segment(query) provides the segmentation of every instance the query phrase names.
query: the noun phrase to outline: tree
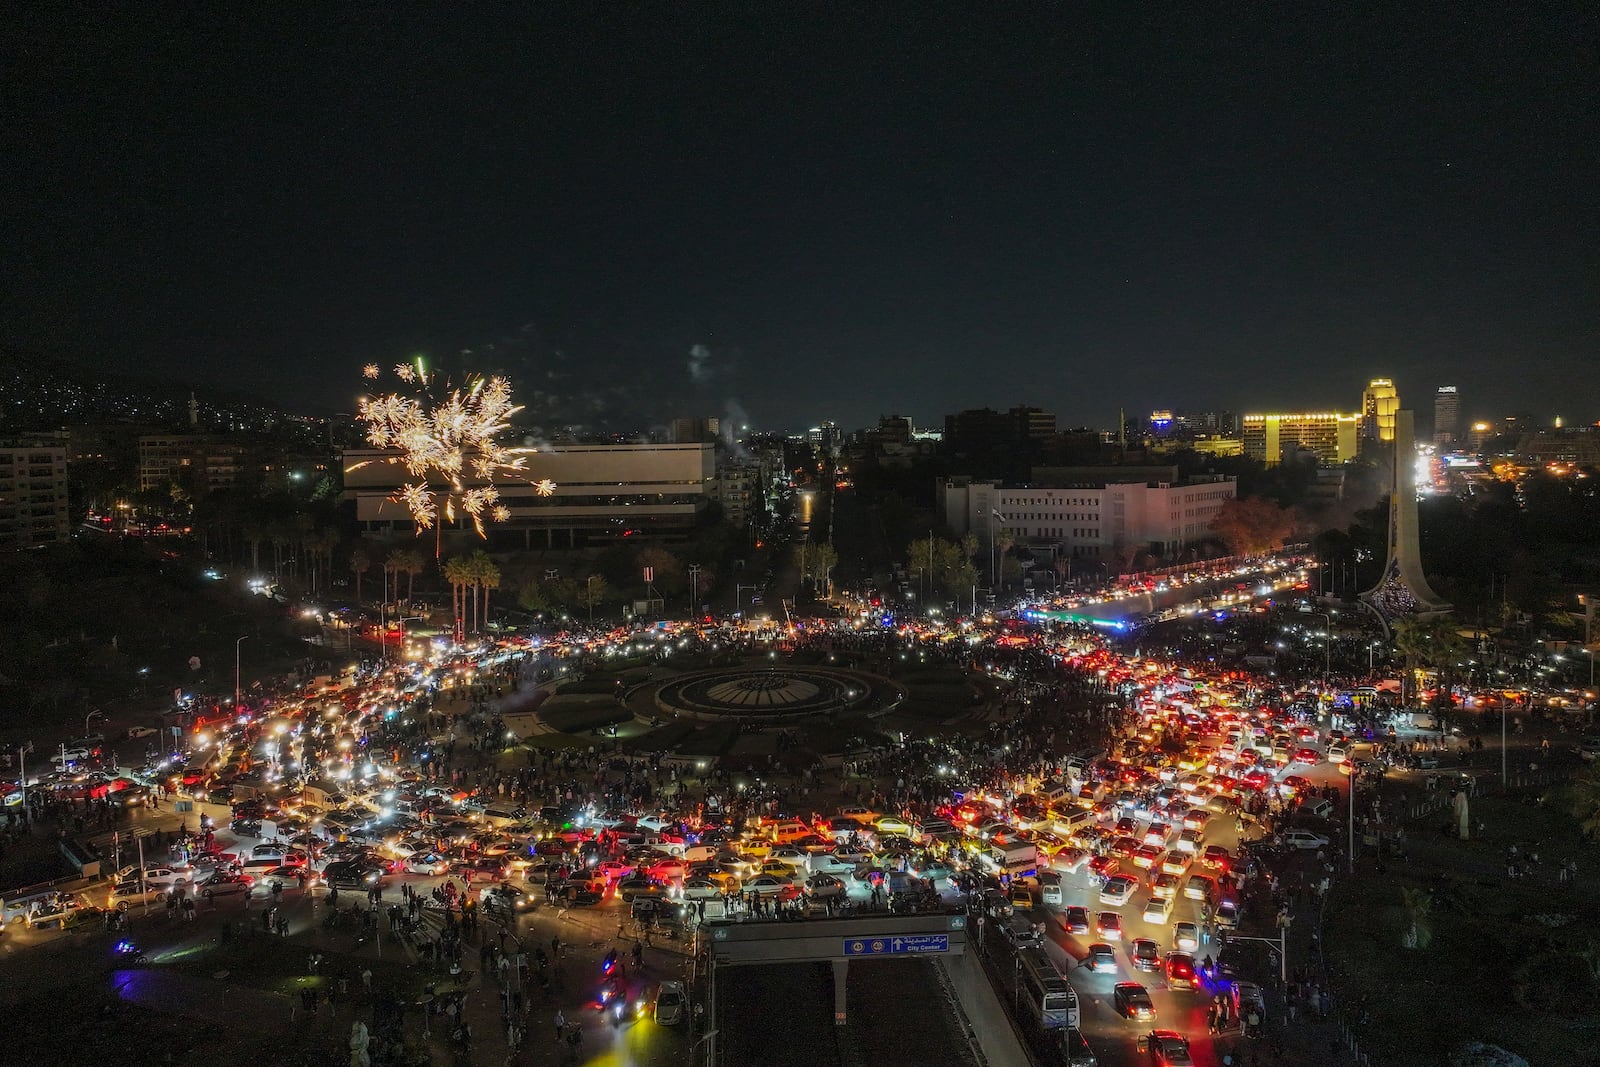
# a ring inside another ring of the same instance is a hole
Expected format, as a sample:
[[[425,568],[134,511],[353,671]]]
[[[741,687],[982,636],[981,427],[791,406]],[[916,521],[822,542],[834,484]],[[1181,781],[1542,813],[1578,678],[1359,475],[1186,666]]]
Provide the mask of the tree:
[[[977,540],[969,535],[958,544],[932,535],[912,542],[906,549],[910,567],[927,570],[931,567],[930,575],[931,587],[958,602],[976,584],[978,571],[971,560],[977,549]]]
[[[475,594],[474,622],[476,630],[487,624],[488,616],[489,594],[491,590],[500,588],[502,576],[500,569],[484,550],[477,550],[468,557],[468,564]],[[476,601],[476,595],[481,595],[481,606]]]
[[[814,544],[801,542],[794,550],[798,572],[802,580],[811,583],[813,587],[819,584],[825,585],[831,571],[838,565],[838,553],[831,544]]]
[[[681,561],[669,551],[658,546],[646,546],[637,552],[635,558],[635,580],[642,581],[643,569],[650,568],[654,573],[649,583],[664,595],[675,595],[685,590],[687,586]]]
[[[362,600],[362,581],[364,574],[370,570],[372,565],[372,559],[365,543],[358,543],[350,552],[349,564],[355,580],[354,601],[359,605]]]
[[[457,641],[461,640],[465,633],[466,599],[466,590],[472,581],[472,571],[468,558],[456,557],[445,561],[443,568],[444,578],[451,588],[452,594],[452,613],[455,620],[455,632]]]
[[[1280,547],[1296,528],[1294,514],[1271,500],[1259,497],[1242,497],[1226,501],[1211,522],[1211,529],[1234,555],[1253,556],[1265,555]]]
[[[404,571],[408,561],[407,557],[411,554],[404,548],[395,548],[390,550],[385,558],[383,567],[385,578],[386,599],[396,601],[400,599],[398,591],[398,576]],[[392,589],[389,584],[390,580],[394,581]]]
[[[1455,666],[1465,650],[1465,645],[1446,615],[1409,615],[1398,620],[1394,626],[1395,646],[1406,661],[1406,674],[1402,681],[1402,704],[1406,702],[1406,684],[1413,679],[1419,666],[1441,668],[1441,698],[1444,703],[1449,703],[1449,682]]]
[[[1432,899],[1429,891],[1419,888],[1401,888],[1401,907],[1407,927],[1402,935],[1402,947],[1409,949],[1427,949],[1431,943],[1432,935],[1430,918]]]
[[[1571,814],[1578,821],[1580,831],[1587,841],[1600,841],[1600,762],[1591,762],[1585,773],[1573,781],[1570,788]]]
[[[399,573],[404,573],[408,579],[406,600],[410,601],[414,599],[414,583],[415,577],[422,573],[426,566],[426,561],[422,553],[414,548],[403,550],[400,555]]]

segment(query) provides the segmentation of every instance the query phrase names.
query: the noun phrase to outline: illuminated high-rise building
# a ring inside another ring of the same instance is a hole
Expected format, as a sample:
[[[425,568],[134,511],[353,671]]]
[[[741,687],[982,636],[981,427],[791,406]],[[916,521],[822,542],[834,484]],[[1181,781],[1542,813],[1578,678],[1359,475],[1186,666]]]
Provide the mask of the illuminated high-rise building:
[[[1399,397],[1391,379],[1372,379],[1363,394],[1362,416],[1365,420],[1363,435],[1383,442],[1392,442],[1395,438],[1396,414],[1399,409]]]
[[[1358,430],[1363,418],[1358,414],[1321,413],[1247,414],[1240,419],[1244,456],[1259,460],[1268,466],[1275,466],[1287,458],[1292,460],[1296,451],[1315,453],[1319,464],[1329,466],[1338,465],[1356,457]]]
[[[1457,386],[1439,386],[1436,393],[1434,405],[1434,440],[1437,445],[1446,446],[1455,444],[1458,438],[1459,414],[1459,398]]]

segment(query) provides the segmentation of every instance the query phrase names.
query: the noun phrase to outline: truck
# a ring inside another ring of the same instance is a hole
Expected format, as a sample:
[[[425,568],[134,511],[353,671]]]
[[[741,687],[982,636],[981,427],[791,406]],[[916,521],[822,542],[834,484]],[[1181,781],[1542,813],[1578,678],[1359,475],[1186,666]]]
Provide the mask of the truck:
[[[1014,843],[992,845],[985,855],[986,865],[990,867],[995,875],[1014,879],[1034,875],[1038,866],[1037,847],[1031,843],[1018,842]]]

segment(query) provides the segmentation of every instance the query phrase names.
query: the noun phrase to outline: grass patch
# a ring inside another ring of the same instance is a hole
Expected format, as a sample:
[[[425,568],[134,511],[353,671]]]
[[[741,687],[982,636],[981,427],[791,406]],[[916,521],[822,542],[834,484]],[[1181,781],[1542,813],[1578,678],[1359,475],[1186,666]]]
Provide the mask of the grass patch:
[[[1585,917],[1591,906],[1574,891],[1531,881],[1479,885],[1477,879],[1411,868],[1380,880],[1368,878],[1339,886],[1329,907],[1324,942],[1346,1004],[1365,1001],[1368,1020],[1360,1030],[1362,1043],[1379,1063],[1443,1063],[1453,1049],[1468,1041],[1483,1040],[1504,1046],[1538,1067],[1584,1062],[1595,1045],[1594,1013],[1600,1010],[1600,986],[1577,953],[1593,938]],[[1408,950],[1400,946],[1406,920],[1399,908],[1402,886],[1431,889],[1433,942],[1426,949]],[[1544,913],[1572,916],[1572,924],[1554,929],[1533,918]]]
[[[626,721],[632,718],[632,711],[609,700],[599,701],[585,700],[565,701],[559,696],[549,701],[541,708],[540,716],[543,721],[554,729],[570,734],[589,731],[597,727],[607,726]]]

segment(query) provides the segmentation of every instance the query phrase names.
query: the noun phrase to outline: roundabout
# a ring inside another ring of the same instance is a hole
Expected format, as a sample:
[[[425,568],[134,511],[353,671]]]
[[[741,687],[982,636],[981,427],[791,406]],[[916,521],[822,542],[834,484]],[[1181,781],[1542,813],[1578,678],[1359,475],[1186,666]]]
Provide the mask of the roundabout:
[[[748,727],[791,725],[802,721],[855,716],[871,718],[893,711],[906,696],[900,686],[879,675],[851,669],[786,664],[782,666],[756,666],[710,669],[683,674],[659,685],[653,697],[657,708],[671,715],[711,722],[739,722]]]

